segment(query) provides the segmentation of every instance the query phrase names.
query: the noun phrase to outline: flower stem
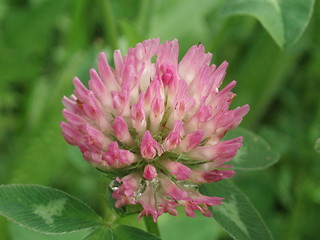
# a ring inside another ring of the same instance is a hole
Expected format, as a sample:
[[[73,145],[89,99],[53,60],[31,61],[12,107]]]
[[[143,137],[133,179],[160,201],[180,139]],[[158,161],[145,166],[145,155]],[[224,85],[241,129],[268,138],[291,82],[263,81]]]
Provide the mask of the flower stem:
[[[87,12],[86,11],[90,2],[91,1],[85,0],[78,0],[76,1],[74,0],[72,4],[73,4],[73,8],[74,10],[70,27],[70,30],[67,37],[67,50],[70,52],[75,52],[81,50],[86,47],[86,46],[88,42],[88,25],[86,17]]]
[[[101,0],[103,15],[104,19],[104,23],[105,33],[110,45],[113,49],[117,49],[118,48],[117,44],[118,36],[116,25],[111,7],[111,3],[110,0]]]
[[[141,2],[140,13],[139,15],[137,25],[138,23],[138,29],[144,38],[145,37],[149,34],[149,32],[150,20],[152,16],[152,10],[154,3],[152,0],[142,0]]]
[[[150,216],[145,216],[144,219],[146,227],[148,231],[149,232],[159,237],[160,237],[160,232],[158,226],[159,225],[155,222],[153,220],[152,216],[148,215]]]

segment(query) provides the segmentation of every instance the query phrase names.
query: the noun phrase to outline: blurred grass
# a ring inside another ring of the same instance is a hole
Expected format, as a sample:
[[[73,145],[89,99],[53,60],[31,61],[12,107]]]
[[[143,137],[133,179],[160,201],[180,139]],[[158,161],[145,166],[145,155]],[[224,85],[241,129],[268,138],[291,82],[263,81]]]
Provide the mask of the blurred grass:
[[[317,239],[320,210],[320,156],[313,148],[320,135],[320,34],[318,29],[320,22],[320,5],[318,0],[311,21],[301,39],[293,45],[281,50],[262,26],[254,19],[248,16],[235,16],[228,18],[221,18],[219,10],[224,1],[202,0],[200,4],[192,0],[183,1],[113,0],[106,1],[68,0],[62,1],[40,0],[2,0],[0,4],[0,120],[0,183],[37,183],[58,187],[88,202],[99,212],[103,212],[103,196],[106,180],[84,162],[78,150],[67,145],[60,134],[59,123],[62,119],[61,112],[62,108],[61,99],[63,95],[70,95],[72,91],[72,79],[75,74],[84,81],[88,81],[88,69],[96,66],[96,56],[99,51],[105,50],[111,61],[113,48],[117,46],[125,52],[127,48],[146,38],[160,36],[162,41],[179,38],[181,57],[191,45],[201,42],[214,54],[213,63],[218,64],[226,59],[231,63],[225,81],[237,80],[238,84],[235,90],[237,97],[232,106],[248,103],[252,107],[242,126],[250,128],[265,137],[271,145],[281,153],[282,157],[279,163],[270,169],[260,172],[238,172],[234,179],[256,206],[277,239]],[[198,226],[203,233],[198,239],[229,239],[217,226],[201,217],[191,220],[166,217],[161,217],[160,225],[165,239],[187,238],[186,226]],[[12,234],[14,227],[8,227],[6,220],[0,217],[0,240],[19,239],[19,232]],[[208,236],[211,227],[217,230]]]

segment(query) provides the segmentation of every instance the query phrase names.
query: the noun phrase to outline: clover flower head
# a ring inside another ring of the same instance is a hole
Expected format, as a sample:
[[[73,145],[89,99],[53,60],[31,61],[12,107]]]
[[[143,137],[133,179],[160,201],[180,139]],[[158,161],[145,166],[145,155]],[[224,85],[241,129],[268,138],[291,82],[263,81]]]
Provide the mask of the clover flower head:
[[[119,50],[114,51],[114,68],[110,67],[105,54],[101,52],[98,58],[98,72],[91,68],[88,88],[76,77],[73,82],[75,88],[73,96],[63,98],[65,122],[61,122],[62,133],[67,142],[79,147],[85,159],[92,165],[100,170],[119,174],[115,181],[120,185],[113,192],[112,196],[116,199],[116,207],[122,207],[128,204],[140,204],[143,208],[139,216],[152,215],[155,222],[162,213],[177,215],[176,206],[183,206],[187,215],[191,217],[195,216],[195,210],[199,210],[204,216],[211,216],[208,206],[221,204],[222,198],[202,195],[197,189],[200,184],[214,182],[231,177],[235,172],[225,164],[233,158],[242,144],[242,137],[224,141],[222,139],[226,132],[238,126],[249,109],[248,104],[229,111],[230,104],[235,96],[231,91],[237,82],[233,81],[219,91],[220,86],[225,76],[228,63],[224,62],[218,67],[210,64],[212,53],[205,53],[204,45],[192,46],[179,63],[178,54],[179,48],[177,39],[160,44],[159,39],[149,39],[130,49],[124,57]]]

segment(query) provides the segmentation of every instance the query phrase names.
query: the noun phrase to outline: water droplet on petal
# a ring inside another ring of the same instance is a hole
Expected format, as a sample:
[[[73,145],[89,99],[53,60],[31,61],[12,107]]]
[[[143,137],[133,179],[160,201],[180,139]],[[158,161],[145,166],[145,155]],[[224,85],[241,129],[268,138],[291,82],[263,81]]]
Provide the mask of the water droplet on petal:
[[[110,184],[109,186],[112,191],[114,191],[118,190],[121,184],[121,183],[116,180],[113,180]]]

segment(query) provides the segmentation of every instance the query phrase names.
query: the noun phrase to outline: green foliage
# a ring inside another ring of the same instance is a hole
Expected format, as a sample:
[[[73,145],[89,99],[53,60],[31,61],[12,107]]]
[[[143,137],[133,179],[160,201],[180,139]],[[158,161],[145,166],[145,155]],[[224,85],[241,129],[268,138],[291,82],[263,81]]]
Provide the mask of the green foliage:
[[[81,239],[90,233],[92,230],[91,231],[87,229],[83,230],[76,231],[76,232],[60,234],[47,234],[33,231],[15,224],[10,224],[10,234],[12,238],[12,240],[62,240],[60,239],[67,240],[76,240]]]
[[[36,185],[2,185],[0,188],[0,214],[6,217],[19,225],[24,226],[30,229],[45,233],[64,233],[71,232],[83,229],[96,227],[102,224],[102,220],[93,210],[80,200],[68,194],[52,188]]]
[[[272,240],[273,238],[269,230],[263,221],[261,217],[257,211],[253,206],[247,197],[236,187],[229,181],[221,181],[221,182],[209,184],[202,187],[202,192],[210,196],[218,196],[224,198],[222,205],[211,207],[211,211],[215,219],[234,239],[241,240],[261,239],[262,240]]]
[[[279,153],[275,152],[263,138],[249,131],[242,128],[236,128],[226,134],[225,139],[232,139],[241,136],[243,137],[243,145],[234,158],[229,163],[233,165],[233,169],[240,170],[260,170],[269,167],[274,164],[278,161],[280,157]]]
[[[183,209],[180,209],[178,217],[169,215],[168,214],[161,216],[158,220],[162,238],[166,240],[174,240],[178,239],[191,240],[199,239],[203,240],[208,239],[217,239],[223,235],[224,235],[224,231],[216,222],[213,218],[208,218],[204,217],[199,213],[195,218],[191,218],[185,215]],[[194,229],[201,229],[201,231],[197,231]]]
[[[161,239],[154,235],[133,227],[124,225],[113,224],[112,216],[108,216],[108,221],[104,223],[101,217],[97,214],[88,206],[80,200],[64,192],[53,188],[36,185],[0,185],[0,214],[6,217],[19,225],[41,233],[61,234],[70,233],[76,231],[87,229],[95,229],[83,239],[103,239],[105,240],[110,239],[128,240],[132,239],[153,240]],[[35,239],[43,237],[41,234],[34,234],[22,229],[16,228]],[[83,231],[78,234],[68,235],[63,235],[64,239],[71,237],[78,237],[82,236],[86,233]],[[46,237],[50,240],[61,238],[51,237]],[[21,235],[17,234],[14,239],[19,239]]]
[[[279,46],[283,46],[285,41],[284,34],[284,26],[281,14],[281,10],[278,1],[270,0],[258,0],[254,1],[246,0],[239,0],[237,1],[230,1],[221,9],[221,13],[223,16],[242,15],[249,15],[254,17],[258,19],[261,23],[269,32]]]
[[[314,148],[316,152],[320,152],[320,138],[318,138],[315,143]]]
[[[206,16],[212,11],[217,22],[223,22],[223,18],[238,15],[246,15],[251,16],[260,21],[262,25],[269,33],[275,41],[280,47],[284,47],[292,45],[301,37],[307,26],[311,18],[314,6],[314,0],[301,1],[297,0],[253,0],[215,1],[201,0],[196,2],[192,1],[163,1],[158,5],[159,11],[156,11],[155,20],[151,29],[151,36],[163,35],[166,39],[174,38],[185,39],[188,35],[187,42],[202,40],[205,44],[209,33],[209,27],[205,24]],[[193,22],[188,20],[191,13],[193,17]],[[197,36],[199,39],[193,39],[193,36]],[[188,21],[190,24],[183,24]]]
[[[279,0],[280,9],[282,16],[284,28],[284,37],[285,43],[281,46],[292,46],[295,42],[299,40],[306,28],[311,18],[314,8],[315,0],[307,0],[303,1],[297,0]]]
[[[296,0],[236,0],[234,1],[229,1],[220,9],[220,14],[224,16],[241,15],[249,15],[254,17],[259,20],[279,46],[282,47],[291,45],[299,39],[305,30],[311,17],[315,0],[309,0],[304,1]]]
[[[161,36],[161,41],[179,38],[181,57],[191,45],[202,42],[208,51],[214,53],[213,63],[218,64],[227,58],[230,64],[225,82],[237,79],[235,106],[248,103],[251,108],[242,125],[260,135],[257,142],[251,141],[256,135],[242,129],[231,132],[228,137],[244,135],[244,147],[232,162],[236,169],[261,169],[275,163],[278,157],[275,152],[280,152],[281,158],[277,164],[265,171],[238,171],[233,180],[251,200],[269,227],[276,239],[293,240],[318,238],[318,231],[320,194],[319,185],[320,174],[319,154],[320,118],[320,66],[320,2],[312,0],[236,0],[230,1],[194,0],[114,0],[20,1],[0,0],[0,72],[0,172],[0,183],[36,183],[54,186],[81,197],[108,220],[109,212],[105,209],[104,192],[108,181],[86,163],[79,152],[66,144],[60,134],[59,123],[62,119],[61,112],[61,97],[72,93],[71,79],[76,74],[85,82],[89,79],[88,69],[95,66],[98,51],[105,51],[111,63],[112,50],[116,46],[124,50],[147,38]],[[213,219],[173,217],[165,215],[159,218],[161,230],[165,239],[229,239]],[[240,239],[245,239],[249,236],[241,230],[241,224],[248,224],[248,216],[252,216],[262,229],[264,225],[246,198],[227,182],[213,183],[207,191],[220,191],[227,204],[231,204],[227,198],[233,194],[225,192],[228,186],[251,210],[240,216],[241,222],[230,223],[230,216],[224,215],[223,205],[212,209],[214,216],[227,222],[223,227]],[[41,235],[9,224],[1,216],[0,223],[0,240],[41,239],[60,239],[82,239],[88,232],[77,235]],[[115,225],[110,228],[99,228],[94,234],[116,232],[126,239],[140,239],[135,235],[126,235],[128,227]],[[143,228],[143,223],[138,223],[135,215],[120,218],[119,223]],[[132,232],[152,238],[156,237],[136,229]],[[198,235],[192,235],[193,226],[204,231]],[[16,199],[5,204],[20,204]],[[264,228],[261,232],[268,236],[268,231]],[[212,196],[219,196],[217,192],[212,192]],[[226,189],[217,189],[225,185]]]
[[[209,29],[205,22],[207,14],[215,8],[221,1],[203,0],[199,1],[187,0],[180,0],[174,1],[167,0],[163,1],[159,1],[158,5],[154,11],[154,21],[151,22],[150,32],[149,36],[153,37],[160,36],[165,39],[172,39],[176,38],[179,39],[180,50],[183,54],[193,43],[194,45],[201,41],[206,47],[210,41],[208,38],[209,33]],[[190,21],[190,16],[192,16],[192,21]]]
[[[137,240],[135,239],[144,240],[157,240],[161,239],[151,234],[136,228],[124,225],[116,225],[113,227],[109,228],[107,227],[103,228],[99,228],[97,229],[82,240],[93,240],[97,239],[106,240],[111,240],[115,239],[120,240]]]

